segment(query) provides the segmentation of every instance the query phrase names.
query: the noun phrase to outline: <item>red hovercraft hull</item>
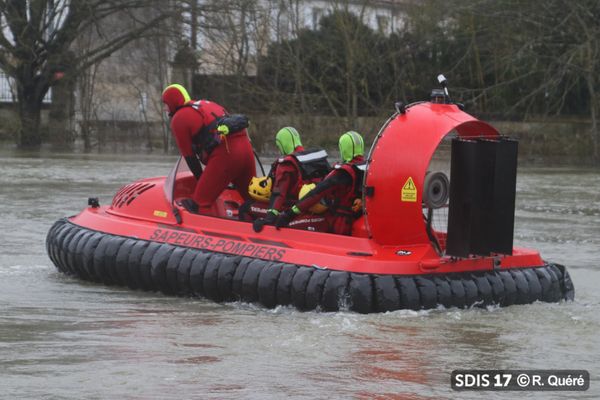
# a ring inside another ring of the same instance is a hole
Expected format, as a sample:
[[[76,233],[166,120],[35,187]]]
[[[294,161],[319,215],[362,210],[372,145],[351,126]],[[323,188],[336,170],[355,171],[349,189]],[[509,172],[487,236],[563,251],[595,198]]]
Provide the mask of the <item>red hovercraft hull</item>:
[[[364,185],[375,189],[364,199],[365,215],[355,223],[353,237],[266,226],[261,233],[255,233],[250,223],[234,220],[240,201],[238,193],[228,189],[219,198],[213,209],[221,218],[192,214],[174,204],[173,199],[189,197],[193,178],[187,173],[172,173],[170,177],[146,179],[127,185],[117,193],[110,206],[90,206],[76,216],[57,221],[47,234],[48,255],[60,271],[88,280],[171,294],[203,297],[219,302],[241,301],[261,304],[267,307],[290,305],[302,310],[320,309],[325,311],[350,310],[362,313],[431,308],[523,304],[539,301],[553,302],[573,299],[575,290],[564,266],[544,262],[537,251],[514,247],[511,254],[482,256],[455,257],[445,256],[433,245],[423,223],[422,192],[427,169],[434,152],[445,135],[452,131],[460,137],[499,137],[494,128],[461,111],[454,105],[422,103],[394,115],[378,134],[370,154]],[[410,178],[414,185],[413,198],[401,199],[401,189]],[[169,179],[173,179],[173,188],[167,187]],[[164,194],[173,191],[172,199]]]

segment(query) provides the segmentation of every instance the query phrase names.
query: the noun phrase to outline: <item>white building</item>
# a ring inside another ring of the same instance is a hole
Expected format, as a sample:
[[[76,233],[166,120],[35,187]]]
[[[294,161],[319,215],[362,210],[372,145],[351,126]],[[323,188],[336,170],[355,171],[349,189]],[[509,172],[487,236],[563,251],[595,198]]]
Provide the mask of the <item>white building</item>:
[[[197,42],[200,65],[198,73],[214,75],[239,73],[240,63],[245,65],[244,72],[249,75],[255,75],[256,57],[261,54],[265,54],[270,43],[292,38],[302,29],[318,29],[321,18],[335,11],[349,11],[358,17],[370,28],[383,34],[388,35],[403,28],[406,20],[406,7],[415,2],[411,0],[334,0],[330,1],[319,0],[198,0],[198,31],[192,43]]]
[[[190,27],[197,27],[195,42],[199,65],[197,69],[191,66],[193,72],[210,75],[256,75],[257,56],[266,54],[269,45],[273,42],[293,38],[301,29],[318,29],[321,18],[337,10],[345,10],[353,13],[374,30],[387,35],[404,27],[406,6],[412,4],[413,0],[197,0],[197,24],[191,23],[188,14],[184,29],[189,37],[193,36]],[[174,49],[165,42],[155,42],[151,39],[135,42],[118,51],[98,65],[92,68],[90,73],[80,79],[77,93],[76,120],[93,119],[100,121],[132,121],[145,122],[162,120],[160,94],[163,85],[172,79],[179,79],[171,75],[171,63]],[[0,103],[12,103],[16,101],[14,87],[11,81],[0,70]],[[87,93],[89,100],[83,99],[81,87],[89,84],[87,75],[93,76],[94,81]],[[49,103],[52,97],[50,91],[43,102]]]
[[[387,35],[403,27],[404,20],[403,7],[407,2],[400,0],[376,1],[334,1],[312,0],[303,0],[301,6],[301,24],[306,28],[313,29],[317,29],[320,19],[327,14],[337,9],[347,10],[360,17],[365,24],[374,30]]]

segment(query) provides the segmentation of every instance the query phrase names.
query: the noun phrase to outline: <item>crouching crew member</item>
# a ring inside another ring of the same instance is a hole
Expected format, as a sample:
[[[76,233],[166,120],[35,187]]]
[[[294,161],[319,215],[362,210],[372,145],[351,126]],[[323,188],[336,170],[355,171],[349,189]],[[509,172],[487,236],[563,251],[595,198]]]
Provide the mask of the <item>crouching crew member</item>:
[[[291,220],[300,214],[305,212],[323,199],[328,206],[331,220],[329,231],[333,233],[347,235],[351,234],[353,221],[362,214],[362,187],[364,172],[366,164],[363,157],[364,153],[364,144],[362,136],[352,130],[343,134],[339,140],[340,155],[344,163],[336,165],[333,171],[326,176],[324,180],[317,184],[316,187],[289,209],[279,215],[276,222],[276,228],[288,226]]]
[[[226,110],[216,103],[206,100],[192,101],[185,88],[177,84],[171,84],[163,91],[162,100],[168,109],[171,120],[170,126],[178,148],[197,180],[192,201],[183,204],[191,211],[211,215],[213,203],[231,181],[244,199],[249,198],[247,189],[252,177],[256,174],[252,147],[246,129],[249,121],[244,116],[238,115],[229,116]],[[205,164],[204,172],[200,162]]]
[[[273,225],[281,211],[289,207],[298,199],[300,190],[304,183],[318,181],[328,174],[331,169],[327,160],[327,152],[321,149],[311,150],[304,150],[298,131],[292,127],[284,127],[276,135],[276,144],[282,156],[273,163],[269,175],[273,182],[268,211],[265,217],[257,219],[253,224],[253,228],[256,232],[260,232],[265,224]]]

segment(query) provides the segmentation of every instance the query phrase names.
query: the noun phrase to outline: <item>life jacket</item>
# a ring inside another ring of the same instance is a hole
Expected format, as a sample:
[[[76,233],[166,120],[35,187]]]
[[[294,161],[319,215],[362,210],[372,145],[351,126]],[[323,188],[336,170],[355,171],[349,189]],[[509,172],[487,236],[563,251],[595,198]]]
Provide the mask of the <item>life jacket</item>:
[[[216,129],[225,124],[228,128],[227,136],[232,136],[236,134],[241,133],[249,126],[249,122],[246,116],[239,114],[230,115],[224,108],[220,106],[222,113],[216,113],[213,111],[208,112],[204,106],[212,102],[205,100],[196,100],[188,103],[178,109],[185,107],[190,107],[202,115],[204,121],[209,121],[212,116],[212,121],[206,124],[194,135],[192,140],[195,148],[194,151],[198,154],[204,153],[208,155],[220,144],[223,138],[223,134]]]
[[[269,176],[275,180],[277,165],[284,163],[290,163],[295,167],[297,174],[300,178],[296,183],[296,186],[290,191],[289,196],[294,198],[291,200],[297,200],[297,195],[303,185],[309,183],[315,183],[319,181],[329,173],[331,168],[327,160],[328,153],[322,149],[311,149],[297,152],[278,158],[273,164]]]
[[[334,170],[342,170],[348,173],[352,179],[352,185],[351,190],[348,191],[343,195],[338,198],[336,198],[330,208],[334,213],[345,215],[354,216],[355,213],[352,209],[355,199],[362,199],[362,186],[367,164],[365,160],[356,162],[352,162],[341,164],[337,164],[334,166]]]

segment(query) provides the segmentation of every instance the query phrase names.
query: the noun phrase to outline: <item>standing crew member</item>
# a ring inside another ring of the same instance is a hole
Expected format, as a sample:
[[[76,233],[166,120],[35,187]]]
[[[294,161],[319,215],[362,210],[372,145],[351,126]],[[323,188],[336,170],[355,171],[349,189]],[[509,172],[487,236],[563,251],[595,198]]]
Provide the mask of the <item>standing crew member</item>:
[[[287,226],[294,217],[306,211],[323,199],[328,204],[331,215],[331,222],[329,231],[337,234],[350,235],[352,231],[352,223],[362,212],[362,183],[366,164],[363,157],[364,153],[364,143],[361,135],[354,131],[350,131],[343,134],[339,140],[340,154],[344,163],[336,165],[333,171],[326,176],[316,187],[289,209],[280,214],[276,222],[276,228]]]
[[[253,224],[253,228],[256,232],[260,232],[265,224],[274,224],[280,212],[294,203],[298,198],[301,189],[306,180],[321,179],[331,170],[327,160],[327,154],[323,149],[304,150],[298,131],[292,127],[284,127],[276,133],[276,144],[282,156],[273,163],[269,176],[273,179],[273,186],[266,217],[257,219]]]
[[[193,202],[185,205],[189,210],[203,214],[212,214],[211,210],[213,203],[231,181],[241,195],[245,200],[249,197],[247,189],[251,179],[256,173],[252,147],[246,129],[248,120],[241,116],[230,116],[222,106],[207,100],[192,101],[185,88],[178,84],[171,84],[163,91],[162,100],[167,107],[171,118],[171,130],[181,154],[185,159],[190,169],[198,181],[193,194]],[[205,165],[204,173],[200,161]]]

